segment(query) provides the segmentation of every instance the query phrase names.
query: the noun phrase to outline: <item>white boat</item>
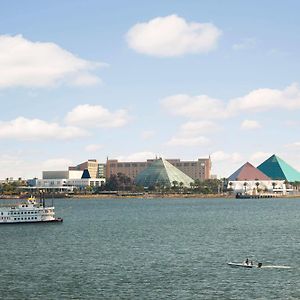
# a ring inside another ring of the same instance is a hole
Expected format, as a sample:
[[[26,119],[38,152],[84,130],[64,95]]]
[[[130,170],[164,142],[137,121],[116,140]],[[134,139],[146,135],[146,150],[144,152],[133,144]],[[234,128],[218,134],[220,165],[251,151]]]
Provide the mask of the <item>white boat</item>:
[[[238,263],[232,262],[228,262],[227,264],[232,267],[236,267],[251,268],[260,268],[262,267],[262,263],[254,264],[249,263],[247,264],[246,262]]]
[[[61,222],[64,220],[61,218],[55,218],[55,206],[45,206],[45,200],[38,201],[33,197],[31,197],[18,204],[5,204],[0,206],[0,224],[5,224],[28,223],[53,222]]]

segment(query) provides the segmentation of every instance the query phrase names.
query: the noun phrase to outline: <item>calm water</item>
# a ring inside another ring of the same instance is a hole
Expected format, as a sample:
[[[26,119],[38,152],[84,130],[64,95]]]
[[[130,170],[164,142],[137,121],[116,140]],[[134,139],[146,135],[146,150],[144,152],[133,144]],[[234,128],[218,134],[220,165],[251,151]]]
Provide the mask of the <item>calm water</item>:
[[[160,199],[154,200],[132,199],[119,199],[115,200],[55,200],[57,215],[64,218],[64,224],[36,224],[0,226],[0,299],[6,299],[255,299],[300,299],[300,199],[272,199],[250,200],[220,199]],[[234,269],[225,264],[229,261],[241,261],[247,257],[260,261],[272,267],[260,269]],[[290,270],[274,266],[291,266]]]

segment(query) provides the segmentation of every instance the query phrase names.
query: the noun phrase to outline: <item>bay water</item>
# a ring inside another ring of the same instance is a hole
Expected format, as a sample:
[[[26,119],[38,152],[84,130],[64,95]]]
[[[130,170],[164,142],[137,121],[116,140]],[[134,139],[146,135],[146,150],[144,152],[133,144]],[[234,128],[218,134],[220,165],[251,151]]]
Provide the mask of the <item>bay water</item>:
[[[0,229],[0,299],[196,299],[300,299],[300,199],[165,199],[56,199],[54,203],[56,208],[56,216],[65,218],[63,223],[2,225]],[[229,261],[240,262],[246,259],[264,263],[262,269],[233,268],[227,265]]]

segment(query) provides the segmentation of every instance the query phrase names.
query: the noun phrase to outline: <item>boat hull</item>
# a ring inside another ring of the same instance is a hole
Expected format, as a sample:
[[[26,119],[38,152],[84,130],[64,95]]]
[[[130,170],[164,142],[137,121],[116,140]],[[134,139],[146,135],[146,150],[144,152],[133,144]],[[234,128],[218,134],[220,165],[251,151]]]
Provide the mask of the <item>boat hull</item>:
[[[229,262],[231,263],[226,263],[230,266],[236,268],[241,268],[239,267],[246,268],[253,268],[257,266],[253,265],[249,265],[242,263],[235,263]]]
[[[55,218],[57,219],[49,220],[42,220],[36,221],[38,220],[33,221],[19,222],[21,221],[13,222],[15,221],[9,222],[0,222],[0,225],[18,224],[25,224],[42,223],[62,223],[63,221],[63,219],[61,218]]]

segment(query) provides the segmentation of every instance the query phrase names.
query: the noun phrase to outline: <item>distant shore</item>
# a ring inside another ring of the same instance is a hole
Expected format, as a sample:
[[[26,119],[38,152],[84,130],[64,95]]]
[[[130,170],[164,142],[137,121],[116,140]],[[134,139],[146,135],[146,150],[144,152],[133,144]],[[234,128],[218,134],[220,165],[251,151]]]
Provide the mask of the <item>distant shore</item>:
[[[123,194],[119,195],[113,194],[114,195],[105,194],[79,195],[75,195],[71,198],[70,199],[74,198],[85,199],[89,198],[98,199],[103,199],[108,198],[106,199],[127,198],[142,198],[146,199],[167,198],[234,198],[234,196],[221,194],[223,195],[217,194],[181,194],[177,193],[179,194],[146,194],[140,195],[128,194],[130,195]]]
[[[53,194],[46,195],[46,198],[50,198],[57,199],[63,198],[72,200],[83,199],[93,199],[97,200],[106,199],[126,199],[130,198],[143,199],[162,199],[160,198],[173,199],[183,198],[190,199],[212,199],[223,198],[234,199],[236,195],[226,194],[195,194],[173,193],[169,194],[151,193],[127,193],[129,194],[123,193],[105,193],[101,194],[89,194],[57,195],[59,194],[51,195]],[[0,200],[4,200],[23,199],[27,197],[15,195],[0,195]],[[282,195],[272,198],[300,198],[300,194],[296,195]]]

